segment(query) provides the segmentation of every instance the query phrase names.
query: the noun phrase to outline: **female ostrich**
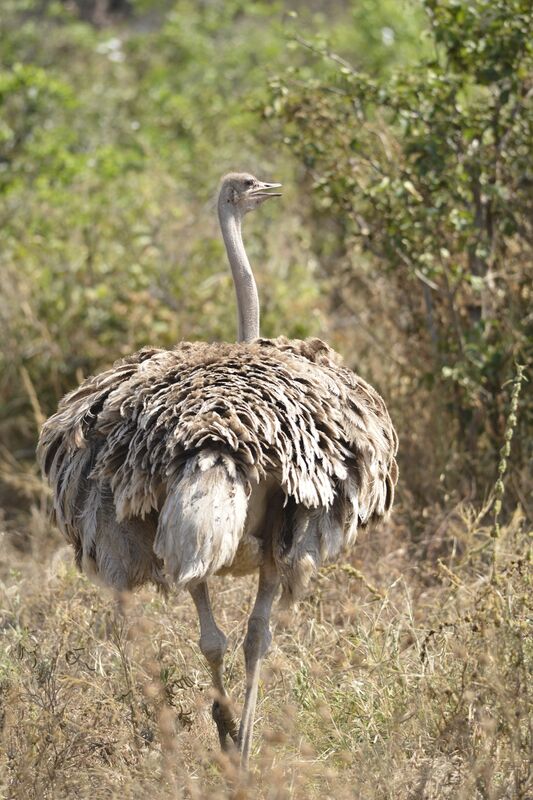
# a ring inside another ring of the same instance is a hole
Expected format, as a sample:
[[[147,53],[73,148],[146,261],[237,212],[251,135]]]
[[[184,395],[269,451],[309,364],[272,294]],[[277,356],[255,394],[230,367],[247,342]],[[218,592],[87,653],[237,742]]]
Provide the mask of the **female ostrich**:
[[[391,508],[397,475],[397,438],[383,400],[372,387],[342,365],[336,353],[320,340],[259,339],[259,305],[256,285],[240,234],[243,216],[277,193],[278,183],[265,183],[248,174],[228,174],[222,181],[218,203],[219,219],[235,285],[238,309],[238,342],[234,344],[180,343],[171,351],[147,347],[85,382],[62,400],[57,411],[43,426],[37,453],[52,488],[55,520],[74,548],[78,567],[116,590],[131,589],[149,580],[164,586],[167,579],[190,591],[200,619],[200,647],[209,665],[217,697],[212,708],[222,748],[227,748],[231,739],[238,745],[244,767],[249,757],[261,661],[271,642],[269,623],[272,605],[280,585],[285,600],[297,599],[320,564],[335,557],[355,540],[357,529],[383,516]],[[223,680],[223,659],[228,641],[214,620],[206,582],[211,575],[239,575],[259,570],[258,590],[244,642],[246,694],[240,727],[233,718]]]

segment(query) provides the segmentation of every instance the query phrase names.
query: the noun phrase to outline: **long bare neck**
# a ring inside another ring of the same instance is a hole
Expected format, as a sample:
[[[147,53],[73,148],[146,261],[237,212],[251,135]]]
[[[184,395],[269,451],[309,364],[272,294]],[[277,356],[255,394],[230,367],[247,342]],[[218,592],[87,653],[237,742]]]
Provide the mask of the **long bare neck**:
[[[219,201],[218,208],[219,220],[232,273],[236,292],[238,312],[238,342],[246,342],[259,337],[259,322],[260,318],[258,293],[252,270],[243,245],[241,227],[241,219],[236,213],[232,204]]]

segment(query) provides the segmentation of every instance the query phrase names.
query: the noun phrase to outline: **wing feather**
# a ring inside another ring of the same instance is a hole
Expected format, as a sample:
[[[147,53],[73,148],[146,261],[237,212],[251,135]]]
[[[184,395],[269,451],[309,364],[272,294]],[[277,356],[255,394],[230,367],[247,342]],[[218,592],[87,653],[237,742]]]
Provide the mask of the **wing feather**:
[[[78,549],[80,531],[76,521],[77,500],[87,480],[111,487],[118,519],[143,518],[160,511],[186,459],[204,449],[228,453],[247,480],[258,481],[269,475],[277,481],[288,501],[296,504],[292,569],[299,559],[304,573],[315,558],[330,558],[341,544],[353,541],[357,528],[385,515],[392,505],[398,473],[396,463],[397,437],[381,396],[368,384],[343,365],[336,353],[319,339],[289,340],[283,337],[240,344],[183,343],[169,351],[145,348],[97,376],[89,378],[61,401],[57,412],[43,425],[38,454],[54,490],[57,522]],[[323,539],[306,552],[303,541],[317,536],[322,530]]]

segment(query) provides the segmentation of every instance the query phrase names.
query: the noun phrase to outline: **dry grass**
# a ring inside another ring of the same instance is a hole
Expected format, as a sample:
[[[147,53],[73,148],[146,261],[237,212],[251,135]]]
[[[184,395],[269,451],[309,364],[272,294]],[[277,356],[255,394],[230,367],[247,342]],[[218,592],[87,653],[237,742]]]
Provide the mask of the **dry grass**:
[[[468,509],[459,508],[444,518],[440,541],[426,560],[414,560],[407,533],[399,522],[366,537],[349,563],[323,571],[308,599],[292,612],[277,614],[273,649],[266,662],[259,701],[254,758],[249,778],[239,783],[232,762],[220,756],[210,712],[209,678],[197,644],[197,624],[192,604],[185,594],[164,599],[149,589],[118,600],[87,582],[72,566],[70,552],[34,513],[31,554],[16,549],[6,532],[1,547],[7,558],[2,567],[0,698],[2,733],[0,759],[0,796],[11,799],[84,798],[316,798],[320,797],[412,800],[532,797],[530,698],[529,682],[533,652],[526,625],[533,611],[530,587],[530,535],[519,512],[498,539],[498,583],[490,583],[490,534]],[[235,699],[243,695],[242,637],[254,589],[253,579],[219,579],[215,591],[217,618],[231,639],[226,673]]]

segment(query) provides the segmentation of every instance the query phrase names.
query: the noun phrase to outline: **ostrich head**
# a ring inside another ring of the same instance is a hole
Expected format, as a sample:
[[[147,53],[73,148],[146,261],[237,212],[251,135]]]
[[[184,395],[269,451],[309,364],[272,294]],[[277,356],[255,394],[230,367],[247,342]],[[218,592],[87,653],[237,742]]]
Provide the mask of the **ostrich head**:
[[[281,187],[281,183],[269,183],[261,181],[249,173],[231,173],[222,178],[219,199],[219,207],[233,210],[241,217],[264,202],[267,198],[281,196],[280,192],[271,191]]]

